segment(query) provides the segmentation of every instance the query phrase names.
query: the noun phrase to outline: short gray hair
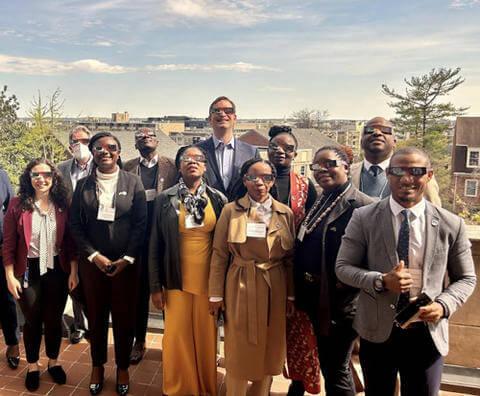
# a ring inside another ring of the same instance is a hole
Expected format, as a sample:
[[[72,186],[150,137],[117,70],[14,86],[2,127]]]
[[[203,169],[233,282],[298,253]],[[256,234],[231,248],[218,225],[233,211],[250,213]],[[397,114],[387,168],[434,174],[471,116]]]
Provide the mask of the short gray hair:
[[[76,132],[80,131],[84,132],[88,134],[90,139],[92,137],[92,133],[91,132],[86,126],[82,125],[77,125],[77,126],[73,128],[69,134],[69,143],[71,143],[73,138],[73,136]]]

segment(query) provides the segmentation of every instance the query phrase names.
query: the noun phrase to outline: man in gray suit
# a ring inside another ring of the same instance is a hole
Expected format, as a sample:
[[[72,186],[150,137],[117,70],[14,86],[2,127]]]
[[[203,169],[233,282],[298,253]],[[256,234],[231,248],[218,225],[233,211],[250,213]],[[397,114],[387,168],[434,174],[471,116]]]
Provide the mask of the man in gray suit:
[[[354,326],[360,336],[360,360],[364,376],[367,396],[388,396],[394,394],[396,377],[400,372],[402,396],[437,395],[440,387],[444,356],[448,354],[448,319],[468,298],[474,290],[476,279],[471,251],[463,219],[424,200],[424,191],[433,174],[428,155],[418,148],[405,148],[394,153],[386,170],[391,190],[391,196],[355,211],[343,237],[336,264],[336,273],[340,281],[360,289]],[[419,320],[412,322],[405,330],[393,324],[396,313],[421,292],[426,293],[434,302],[420,309]],[[446,287],[444,281],[447,274],[450,282]]]
[[[236,106],[229,98],[222,96],[215,99],[210,106],[208,119],[213,129],[213,136],[206,140],[196,144],[208,153],[207,175],[210,186],[222,192],[229,200],[233,200],[233,189],[239,175],[242,164],[249,159],[260,157],[257,148],[234,138],[233,133],[234,126],[237,118],[236,113]]]
[[[367,121],[363,131],[361,143],[364,154],[364,160],[352,165],[350,171],[351,180],[353,185],[366,194],[372,197],[378,197],[382,199],[390,195],[390,188],[385,171],[388,166],[396,144],[396,136],[391,122],[382,117],[375,117]],[[437,206],[441,206],[441,200],[439,194],[439,187],[434,176],[427,185],[425,191],[425,198]]]
[[[65,180],[71,197],[78,181],[89,174],[93,163],[92,156],[88,147],[89,142],[92,135],[90,131],[84,126],[77,126],[69,133],[69,149],[73,156],[73,158],[58,164],[58,168]],[[85,307],[78,301],[72,297],[72,301],[74,320],[70,334],[70,341],[74,344],[78,343],[85,335],[88,329],[88,323],[85,314]]]

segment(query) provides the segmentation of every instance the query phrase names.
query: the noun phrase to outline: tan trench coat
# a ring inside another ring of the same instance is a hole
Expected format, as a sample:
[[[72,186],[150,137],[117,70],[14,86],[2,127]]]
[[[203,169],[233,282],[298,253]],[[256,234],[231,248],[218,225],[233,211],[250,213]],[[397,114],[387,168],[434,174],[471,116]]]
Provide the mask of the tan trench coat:
[[[225,341],[225,361],[227,373],[238,379],[260,380],[266,375],[276,375],[281,373],[286,355],[286,328],[285,330],[287,296],[294,296],[293,283],[293,253],[295,233],[294,228],[293,215],[290,209],[272,198],[272,216],[266,238],[252,238],[246,236],[247,222],[261,222],[261,218],[251,206],[247,195],[237,202],[231,202],[225,206],[216,226],[209,280],[209,296],[224,298],[226,308]]]

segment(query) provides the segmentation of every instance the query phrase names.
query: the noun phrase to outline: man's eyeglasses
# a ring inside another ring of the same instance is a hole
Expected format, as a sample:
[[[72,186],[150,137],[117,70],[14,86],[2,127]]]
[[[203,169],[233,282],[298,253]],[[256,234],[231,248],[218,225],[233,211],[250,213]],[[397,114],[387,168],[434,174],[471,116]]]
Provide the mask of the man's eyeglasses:
[[[246,180],[249,181],[254,182],[258,182],[259,179],[262,179],[264,183],[265,182],[270,182],[274,181],[275,178],[273,174],[256,175],[250,174],[246,174]]]
[[[425,167],[388,167],[387,170],[388,174],[393,176],[400,177],[404,176],[407,174],[417,177],[425,175],[427,172],[427,168]]]
[[[309,165],[311,171],[319,171],[325,169],[329,169],[341,166],[343,164],[345,164],[345,162],[340,160],[326,160],[319,163],[314,163]]]
[[[81,143],[81,144],[88,145],[90,141],[90,138],[81,138],[79,139],[71,139],[71,144],[73,145]]]
[[[94,147],[94,151],[100,153],[105,151],[114,152],[118,151],[118,146],[115,144],[108,144],[106,145],[100,146],[96,146]]]
[[[219,115],[220,114],[223,112],[228,115],[234,114],[234,108],[232,107],[220,107],[218,108],[213,108],[210,113],[213,114]]]
[[[30,172],[30,177],[34,179],[39,179],[37,178],[43,177],[44,179],[48,178],[52,178],[53,176],[53,172],[49,171],[51,172]]]
[[[199,155],[182,155],[179,159],[183,162],[189,163],[187,162],[200,162],[205,163],[206,161],[206,159],[204,155],[197,154]]]
[[[146,138],[149,137],[156,137],[156,133],[153,131],[149,131],[147,132],[139,132],[135,133],[135,137],[137,140],[141,140]]]
[[[364,134],[373,134],[377,130],[383,133],[383,134],[390,135],[393,133],[393,129],[391,127],[385,126],[368,126],[364,127]]]
[[[287,145],[281,146],[273,142],[270,142],[268,148],[274,151],[278,151],[280,148],[286,153],[294,153],[295,151],[295,146],[293,145]]]

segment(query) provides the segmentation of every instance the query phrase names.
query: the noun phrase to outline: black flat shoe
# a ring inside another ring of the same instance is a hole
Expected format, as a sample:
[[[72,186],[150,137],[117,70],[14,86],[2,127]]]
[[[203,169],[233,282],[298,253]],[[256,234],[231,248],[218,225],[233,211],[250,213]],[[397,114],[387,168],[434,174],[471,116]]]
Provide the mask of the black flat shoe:
[[[121,395],[119,396],[124,396],[128,394],[129,388],[129,383],[125,384],[119,384],[118,381],[118,374],[119,370],[117,367],[117,373],[116,390],[117,394]],[[128,369],[127,371],[127,376],[128,374]]]
[[[36,371],[28,371],[25,380],[25,386],[27,390],[31,392],[36,391],[39,387],[39,370],[34,370]]]
[[[19,364],[20,358],[20,356],[10,356],[10,352],[13,347],[14,346],[8,346],[7,349],[6,354],[6,358],[8,366],[12,369],[17,369]]]
[[[66,375],[63,369],[60,365],[56,365],[52,367],[48,367],[48,371],[55,383],[59,384],[61,385],[66,383]]]
[[[101,370],[101,379],[99,383],[94,383],[90,382],[89,386],[89,390],[92,395],[96,395],[102,392],[103,388],[104,372],[104,368],[102,365]]]
[[[76,344],[80,342],[86,335],[86,334],[85,330],[81,329],[77,329],[79,330],[73,331],[70,335],[70,341],[72,344]]]

